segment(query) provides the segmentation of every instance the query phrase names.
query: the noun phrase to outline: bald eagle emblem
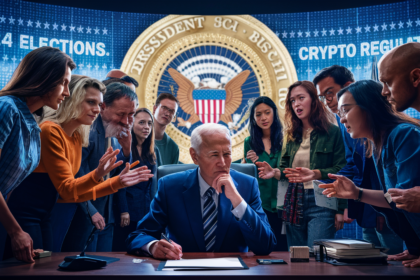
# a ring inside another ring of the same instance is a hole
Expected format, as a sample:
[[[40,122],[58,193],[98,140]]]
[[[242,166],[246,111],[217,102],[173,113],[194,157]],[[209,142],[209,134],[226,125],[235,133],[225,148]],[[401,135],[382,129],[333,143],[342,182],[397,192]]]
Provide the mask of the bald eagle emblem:
[[[213,78],[205,78],[200,80],[199,77],[194,77],[192,81],[171,67],[168,71],[171,76],[178,86],[177,96],[182,110],[191,116],[186,120],[178,117],[178,126],[184,126],[189,129],[192,125],[199,121],[203,123],[218,123],[220,120],[226,124],[232,123],[232,116],[241,104],[243,95],[241,87],[245,82],[250,74],[249,70],[242,71],[228,82],[226,77],[222,77],[220,83]]]

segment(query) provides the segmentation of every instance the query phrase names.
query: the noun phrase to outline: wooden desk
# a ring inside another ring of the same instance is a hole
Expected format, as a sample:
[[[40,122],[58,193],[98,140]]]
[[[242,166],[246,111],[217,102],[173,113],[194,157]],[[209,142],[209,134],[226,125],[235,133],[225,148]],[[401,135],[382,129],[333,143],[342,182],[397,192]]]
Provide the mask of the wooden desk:
[[[141,276],[141,280],[152,279],[166,279],[171,276],[191,279],[204,278],[222,280],[227,279],[232,280],[233,278],[245,280],[266,278],[277,279],[295,279],[306,278],[314,280],[329,278],[352,279],[357,276],[357,280],[387,277],[397,277],[406,276],[420,279],[420,268],[404,268],[400,262],[393,262],[388,266],[366,266],[362,267],[344,266],[339,267],[324,263],[320,263],[311,258],[309,263],[290,263],[288,252],[276,252],[268,256],[262,256],[258,257],[251,253],[185,253],[183,258],[199,258],[232,257],[240,255],[248,266],[248,270],[190,271],[156,271],[160,261],[149,258],[134,256],[116,252],[109,253],[89,253],[89,255],[99,255],[120,258],[120,261],[109,264],[106,268],[91,271],[73,272],[58,271],[58,265],[63,261],[64,256],[75,255],[74,253],[53,253],[51,257],[40,259],[33,264],[26,264],[18,262],[0,262],[0,279],[19,278],[48,279],[64,276],[68,279],[90,279],[98,277],[108,279],[119,279],[126,277]],[[259,265],[255,262],[257,258],[264,258],[283,259],[287,261],[288,265]],[[134,258],[148,259],[141,263],[133,263]]]

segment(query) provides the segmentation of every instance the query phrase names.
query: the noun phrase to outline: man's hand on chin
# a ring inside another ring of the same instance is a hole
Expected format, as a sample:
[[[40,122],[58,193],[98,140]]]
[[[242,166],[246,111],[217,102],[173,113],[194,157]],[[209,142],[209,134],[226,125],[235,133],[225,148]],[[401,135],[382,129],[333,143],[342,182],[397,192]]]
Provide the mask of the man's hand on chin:
[[[243,199],[238,192],[233,182],[231,177],[229,173],[224,173],[215,178],[212,184],[212,186],[219,194],[224,192],[223,191],[222,187],[224,186],[224,191],[227,198],[231,201],[233,208],[235,208],[241,203]]]
[[[178,244],[171,240],[172,244],[163,239],[157,242],[153,243],[150,248],[150,252],[155,259],[160,259],[177,260],[181,259],[182,255],[182,247]]]
[[[131,146],[132,138],[131,131],[128,129],[123,129],[123,130],[117,138],[117,139],[123,150],[124,156],[127,157],[130,155],[131,151]]]

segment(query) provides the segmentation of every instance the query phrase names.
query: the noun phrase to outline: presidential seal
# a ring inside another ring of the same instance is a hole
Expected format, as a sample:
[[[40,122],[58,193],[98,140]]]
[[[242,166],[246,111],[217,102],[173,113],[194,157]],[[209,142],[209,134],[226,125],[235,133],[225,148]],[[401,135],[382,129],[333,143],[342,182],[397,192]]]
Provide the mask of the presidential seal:
[[[140,106],[152,109],[158,95],[165,92],[170,93],[177,97],[180,103],[177,115],[173,122],[167,127],[166,132],[178,144],[180,151],[180,161],[184,163],[192,163],[189,153],[191,132],[198,126],[205,123],[218,123],[228,127],[232,137],[232,159],[237,160],[243,158],[243,141],[249,134],[247,129],[250,108],[255,98],[261,95],[268,96],[279,106],[280,112],[284,113],[284,103],[288,86],[297,80],[297,74],[290,55],[278,37],[265,25],[251,16],[178,16],[171,15],[153,24],[137,38],[125,56],[121,69],[138,80],[140,85],[137,90]]]

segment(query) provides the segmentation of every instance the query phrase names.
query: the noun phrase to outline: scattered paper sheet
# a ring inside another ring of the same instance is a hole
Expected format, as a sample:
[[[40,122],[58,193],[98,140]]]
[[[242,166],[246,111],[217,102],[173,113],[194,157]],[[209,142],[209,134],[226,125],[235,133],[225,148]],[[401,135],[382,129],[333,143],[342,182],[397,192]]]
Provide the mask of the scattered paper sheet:
[[[172,260],[168,260],[165,265],[164,270],[171,269],[177,269],[181,268],[186,269],[242,269],[244,268],[238,258],[208,258],[206,259],[192,259]]]
[[[328,208],[334,210],[338,211],[338,199],[336,198],[329,198],[322,194],[322,193],[324,189],[319,188],[319,185],[324,183],[320,181],[314,180],[313,183],[314,190],[315,200],[317,206],[322,207]]]

